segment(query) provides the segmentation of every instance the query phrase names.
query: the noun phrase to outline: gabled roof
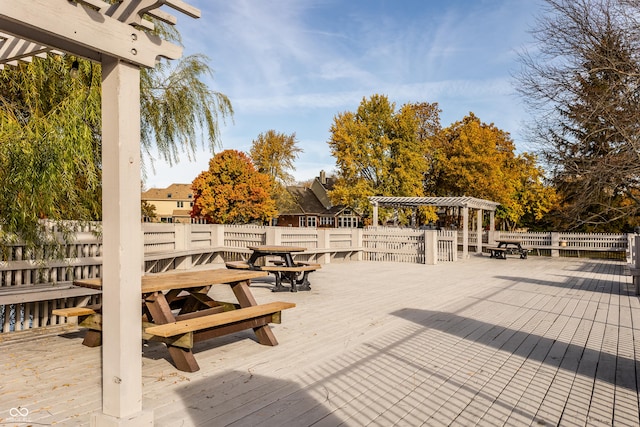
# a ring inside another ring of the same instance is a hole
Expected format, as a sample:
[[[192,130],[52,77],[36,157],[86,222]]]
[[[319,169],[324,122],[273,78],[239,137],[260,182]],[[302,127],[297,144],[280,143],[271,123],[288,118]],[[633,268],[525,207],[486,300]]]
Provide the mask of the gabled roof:
[[[168,187],[163,189],[157,188],[152,188],[142,193],[140,198],[143,200],[181,200],[185,201],[193,199],[193,191],[190,184],[172,184]]]
[[[282,214],[301,215],[299,214],[318,213],[324,211],[325,209],[317,198],[309,188],[301,186],[288,186],[287,190],[296,202],[295,208],[288,212]]]
[[[281,215],[330,215],[335,216],[347,208],[345,205],[325,207],[312,189],[302,186],[289,186],[287,189],[296,202],[296,208],[288,212],[282,212]]]

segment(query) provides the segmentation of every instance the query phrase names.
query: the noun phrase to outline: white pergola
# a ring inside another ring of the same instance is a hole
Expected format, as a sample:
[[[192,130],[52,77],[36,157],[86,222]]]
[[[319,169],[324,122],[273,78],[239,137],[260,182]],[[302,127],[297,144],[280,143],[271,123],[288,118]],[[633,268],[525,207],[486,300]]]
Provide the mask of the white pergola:
[[[140,67],[154,67],[159,58],[176,59],[182,55],[182,47],[167,42],[149,32],[154,27],[148,16],[175,26],[177,19],[161,7],[198,19],[201,11],[180,0],[121,0],[112,4],[99,0],[0,0],[0,68],[51,54],[66,53],[100,63],[102,67],[102,153],[103,175],[103,279],[102,412],[91,416],[91,426],[153,426],[153,412],[142,409],[142,382],[140,293],[143,268],[142,235],[140,216]]]
[[[490,230],[492,233],[495,229],[495,211],[499,203],[487,200],[464,196],[460,197],[396,197],[375,196],[373,197],[368,197],[373,206],[373,225],[378,226],[378,207],[406,208],[411,208],[415,209],[420,206],[449,207],[454,207],[461,208],[463,213],[463,258],[469,257],[468,245],[469,247],[469,209],[475,209],[477,213],[476,222],[476,229],[481,237],[483,215],[484,211],[488,211],[490,215]],[[482,253],[482,242],[479,236],[479,241],[476,247],[476,253]]]

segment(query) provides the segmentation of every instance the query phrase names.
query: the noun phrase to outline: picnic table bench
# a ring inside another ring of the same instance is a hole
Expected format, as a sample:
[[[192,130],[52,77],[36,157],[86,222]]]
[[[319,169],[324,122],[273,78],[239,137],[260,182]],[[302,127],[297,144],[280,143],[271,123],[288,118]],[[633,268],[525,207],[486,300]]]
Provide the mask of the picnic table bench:
[[[304,251],[306,249],[301,247],[281,246],[250,246],[252,253],[248,261],[231,261],[226,263],[226,267],[230,269],[256,270],[274,274],[276,283],[272,290],[274,292],[289,291],[293,292],[310,290],[309,274],[321,268],[320,264],[293,260],[292,253]],[[259,265],[258,260],[270,256],[277,256],[281,259],[269,260],[266,265]],[[284,286],[282,282],[288,282],[290,286]]]
[[[529,249],[522,247],[521,242],[517,240],[511,240],[504,239],[495,241],[499,244],[496,246],[488,246],[487,248],[490,254],[490,258],[502,259],[506,259],[508,255],[519,255],[521,259],[526,259],[528,256]]]
[[[142,335],[144,340],[162,342],[166,344],[170,355],[176,367],[181,371],[194,372],[200,369],[192,352],[194,343],[247,329],[253,329],[260,344],[274,346],[278,343],[268,323],[280,323],[282,310],[293,308],[295,304],[288,302],[273,302],[265,304],[258,304],[250,291],[250,280],[268,274],[261,271],[237,271],[222,269],[191,272],[169,273],[142,276]],[[54,314],[67,317],[78,317],[78,326],[88,329],[82,344],[93,347],[101,345],[102,316],[100,306],[92,307],[74,307],[54,310]],[[237,299],[238,303],[215,301],[207,295],[210,288],[215,285],[229,285]],[[101,289],[101,279],[87,279],[73,282],[78,286]]]

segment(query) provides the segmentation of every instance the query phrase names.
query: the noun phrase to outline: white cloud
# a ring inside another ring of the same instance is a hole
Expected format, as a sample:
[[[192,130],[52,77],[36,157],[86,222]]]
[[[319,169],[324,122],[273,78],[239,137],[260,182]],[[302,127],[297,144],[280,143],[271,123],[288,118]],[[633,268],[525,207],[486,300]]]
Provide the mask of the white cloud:
[[[519,101],[514,95],[511,73],[517,68],[516,52],[530,40],[527,30],[533,22],[533,12],[539,9],[540,0],[458,0],[450,2],[423,0],[404,0],[400,2],[372,2],[368,0],[238,0],[226,1],[190,0],[191,4],[202,9],[202,20],[181,20],[177,26],[183,35],[187,53],[197,52],[207,54],[216,73],[210,84],[212,88],[229,96],[236,112],[233,125],[222,126],[223,147],[247,151],[253,139],[260,133],[270,129],[298,135],[303,153],[296,165],[299,171],[296,175],[316,175],[320,169],[331,170],[333,162],[326,142],[333,117],[340,112],[355,110],[363,98],[382,93],[398,105],[408,102],[438,102],[442,110],[442,125],[459,120],[472,111],[483,121],[491,122],[516,136],[525,117]],[[207,166],[211,153],[204,151],[197,155],[197,163],[183,162],[170,169],[163,166],[155,178],[159,181],[171,176],[190,181]]]

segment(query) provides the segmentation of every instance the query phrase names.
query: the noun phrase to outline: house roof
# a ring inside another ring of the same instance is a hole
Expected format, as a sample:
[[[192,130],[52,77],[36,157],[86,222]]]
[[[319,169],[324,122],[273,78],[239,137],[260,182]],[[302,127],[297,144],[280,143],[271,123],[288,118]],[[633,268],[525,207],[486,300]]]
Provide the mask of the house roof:
[[[325,213],[326,209],[314,194],[311,189],[303,186],[289,186],[287,189],[296,202],[296,206],[290,211],[285,214],[308,214],[312,213],[316,214]]]
[[[163,189],[159,188],[152,188],[142,193],[140,198],[143,200],[192,200],[193,198],[193,191],[190,184],[172,184],[168,187]]]
[[[321,201],[317,194],[310,188],[302,186],[288,186],[287,189],[296,202],[296,207],[290,211],[281,213],[284,215],[307,215],[311,214],[322,215],[330,215],[335,216],[344,210],[347,207],[343,205],[335,206],[325,206]]]

